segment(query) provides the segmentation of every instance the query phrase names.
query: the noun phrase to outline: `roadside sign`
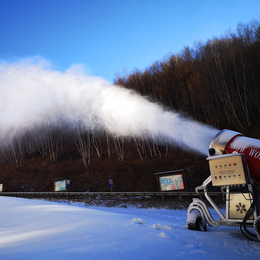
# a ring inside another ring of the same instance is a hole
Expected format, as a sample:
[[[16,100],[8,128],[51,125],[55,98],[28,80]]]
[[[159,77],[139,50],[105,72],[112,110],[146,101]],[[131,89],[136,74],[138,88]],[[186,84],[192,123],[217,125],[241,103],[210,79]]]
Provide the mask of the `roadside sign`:
[[[113,180],[111,179],[109,179],[109,184],[112,189],[113,187]]]
[[[111,179],[109,179],[109,184],[111,189],[111,193],[113,190],[113,180]]]

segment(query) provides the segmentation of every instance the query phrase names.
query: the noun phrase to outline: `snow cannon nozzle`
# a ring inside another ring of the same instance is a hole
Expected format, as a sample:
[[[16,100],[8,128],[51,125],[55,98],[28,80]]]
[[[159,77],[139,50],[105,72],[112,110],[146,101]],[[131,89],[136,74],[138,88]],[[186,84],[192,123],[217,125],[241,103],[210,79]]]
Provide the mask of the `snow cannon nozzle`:
[[[214,148],[209,148],[209,154],[210,156],[214,156],[216,152]]]
[[[219,155],[237,153],[245,155],[247,164],[249,168],[251,178],[258,183],[260,183],[260,140],[247,137],[243,136],[241,133],[234,131],[225,129],[220,131],[219,131],[212,141],[209,147],[209,156],[215,156]]]

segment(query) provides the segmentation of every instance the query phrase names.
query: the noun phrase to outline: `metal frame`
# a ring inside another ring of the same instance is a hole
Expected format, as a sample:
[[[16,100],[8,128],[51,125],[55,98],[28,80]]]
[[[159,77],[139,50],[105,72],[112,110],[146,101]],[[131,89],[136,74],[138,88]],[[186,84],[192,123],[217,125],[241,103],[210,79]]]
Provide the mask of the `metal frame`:
[[[203,190],[204,194],[205,197],[213,208],[218,214],[221,218],[218,220],[213,219],[213,218],[208,208],[205,203],[201,200],[197,198],[193,198],[193,201],[188,208],[187,215],[188,216],[193,210],[197,210],[200,214],[202,219],[202,225],[205,231],[207,223],[211,226],[217,227],[221,225],[226,226],[238,226],[242,223],[243,219],[230,219],[228,214],[230,207],[230,187],[228,186],[224,186],[222,187],[222,191],[226,193],[226,213],[227,214],[223,215],[218,207],[211,198],[208,193],[208,186],[212,181],[211,176],[209,176],[203,183],[203,184],[195,189],[198,194],[199,190]],[[251,219],[247,220],[246,225],[252,227],[255,219],[257,218],[257,213],[256,206],[253,213],[253,219]],[[251,193],[253,193],[252,185],[248,183],[248,188]]]

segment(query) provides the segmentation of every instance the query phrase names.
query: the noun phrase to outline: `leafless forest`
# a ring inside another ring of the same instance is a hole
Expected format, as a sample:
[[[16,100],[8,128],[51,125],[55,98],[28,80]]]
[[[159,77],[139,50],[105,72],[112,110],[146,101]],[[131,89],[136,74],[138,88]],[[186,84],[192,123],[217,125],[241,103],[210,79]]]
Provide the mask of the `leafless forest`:
[[[194,44],[194,48],[185,47],[180,53],[166,56],[162,61],[158,61],[144,71],[137,70],[129,74],[119,76],[115,79],[115,83],[137,91],[143,95],[146,95],[172,109],[179,110],[184,112],[193,118],[218,128],[229,128],[244,132],[251,126],[259,123],[260,103],[260,27],[258,21],[253,21],[248,24],[238,24],[237,29],[235,33],[228,32],[222,37],[209,40],[206,43],[198,42]]]
[[[115,78],[114,83],[133,90],[170,109],[180,111],[192,118],[220,129],[226,128],[253,135],[252,128],[257,129],[260,124],[260,27],[259,21],[253,21],[248,24],[238,24],[236,32],[229,32],[218,38],[211,39],[204,43],[200,42],[195,43],[193,48],[186,47],[177,54],[169,54],[163,60],[154,62],[151,66],[142,71],[137,69],[130,73],[119,75]],[[72,129],[61,121],[60,124],[49,124],[27,131],[24,135],[15,137],[10,144],[0,146],[0,172],[3,176],[7,176],[6,169],[7,165],[12,165],[15,169],[20,169],[25,161],[35,157],[42,157],[47,158],[54,164],[71,154],[77,154],[86,170],[91,166],[91,158],[101,158],[101,163],[103,156],[117,158],[121,163],[125,157],[126,149],[135,150],[140,160],[152,157],[168,157],[168,147],[166,143],[163,148],[150,140],[133,138],[129,140],[103,132],[88,131],[80,125]],[[51,177],[58,177],[54,173]]]

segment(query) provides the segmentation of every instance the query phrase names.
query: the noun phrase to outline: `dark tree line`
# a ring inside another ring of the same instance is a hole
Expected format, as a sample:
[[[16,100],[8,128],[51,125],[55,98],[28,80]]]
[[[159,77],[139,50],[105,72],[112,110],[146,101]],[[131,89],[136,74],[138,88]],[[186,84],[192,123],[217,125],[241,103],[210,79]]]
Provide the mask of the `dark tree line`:
[[[238,24],[236,32],[234,33],[229,32],[224,36],[210,40],[205,43],[195,43],[193,48],[186,47],[178,54],[170,55],[166,57],[161,61],[156,62],[151,66],[143,71],[137,69],[129,75],[117,76],[114,83],[136,91],[143,95],[149,96],[155,101],[159,102],[172,109],[183,111],[193,118],[219,128],[225,127],[237,130],[243,132],[249,127],[255,124],[259,123],[260,103],[260,27],[258,21],[253,21],[248,24]]]
[[[58,160],[58,156],[63,153],[68,154],[74,150],[78,152],[78,154],[82,159],[83,165],[88,169],[92,157],[95,156],[102,158],[102,156],[106,156],[110,157],[116,155],[119,161],[124,160],[126,143],[135,148],[141,159],[142,159],[148,156],[156,156],[161,157],[162,155],[158,145],[153,140],[149,140],[144,137],[138,139],[134,136],[127,140],[120,136],[108,134],[107,132],[102,132],[90,131],[80,124],[72,126],[63,122],[57,123],[53,124],[49,123],[42,124],[42,125],[28,130],[23,133],[13,137],[7,144],[3,140],[0,145],[0,165],[6,163],[13,164],[16,168],[20,168],[25,160],[33,156],[37,156],[48,157],[55,164]],[[165,155],[167,155],[168,149],[166,144]]]

